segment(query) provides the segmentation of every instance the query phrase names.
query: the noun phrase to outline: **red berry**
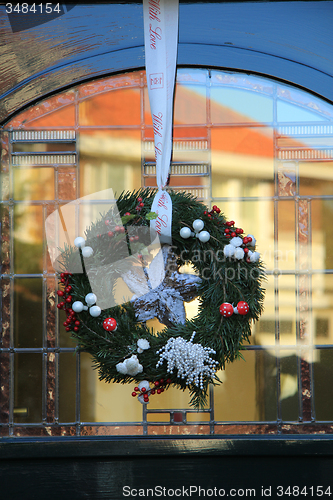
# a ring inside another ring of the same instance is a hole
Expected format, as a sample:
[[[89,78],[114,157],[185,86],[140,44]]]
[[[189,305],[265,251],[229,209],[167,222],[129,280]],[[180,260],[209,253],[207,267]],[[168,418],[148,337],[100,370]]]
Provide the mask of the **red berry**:
[[[66,321],[64,323],[63,321],[63,326],[66,326],[64,327],[68,326],[69,323]]]
[[[78,326],[74,326],[74,330],[75,332],[79,331],[79,327]]]
[[[142,202],[140,202],[139,205],[140,208],[144,207],[144,203]]]
[[[252,237],[245,237],[247,238],[247,242],[250,243],[252,242]]]
[[[67,303],[68,303],[72,302],[72,296],[70,295],[65,299]]]
[[[231,237],[236,237],[236,233],[234,232],[232,232],[231,235]]]
[[[212,207],[213,211],[216,211],[218,207],[215,205]]]
[[[57,295],[61,297],[64,296],[64,292],[60,290],[58,290],[57,293]]]
[[[129,213],[131,212],[126,212],[125,215],[126,216],[132,215]]]
[[[137,199],[138,203],[142,202],[143,201],[142,197],[138,197]]]
[[[210,213],[209,212],[207,216],[210,218],[212,217]]]
[[[132,396],[135,397],[137,396],[136,392],[132,392]]]
[[[248,243],[248,239],[249,238],[245,237],[243,239],[243,244],[247,244]]]
[[[154,384],[157,388],[160,384],[159,381],[155,381]]]
[[[225,234],[226,238],[230,238],[230,235],[229,234]]]
[[[160,384],[164,384],[164,380],[162,377],[160,380]]]
[[[237,234],[242,234],[244,232],[243,229],[239,228],[237,228],[236,231]]]
[[[61,278],[60,282],[61,280],[61,283],[65,283],[66,279],[65,281],[65,278]]]
[[[80,321],[76,320],[75,322],[75,326],[79,326],[80,325]]]
[[[135,240],[135,237],[131,236],[133,237],[129,237],[129,241],[132,242],[136,241]]]
[[[138,254],[138,258],[141,260],[143,258],[142,254]]]
[[[204,211],[204,215],[207,215],[207,211]]]
[[[135,210],[138,211],[140,211],[140,207],[138,206],[136,206]]]
[[[156,391],[154,390],[156,389],[151,389],[151,394],[154,395]]]
[[[248,253],[249,251],[249,250],[246,246],[244,249],[244,253]]]
[[[125,228],[123,227],[120,228],[120,233],[125,233]]]
[[[217,215],[218,214],[222,211],[217,207],[215,211],[216,211]]]
[[[220,313],[223,317],[227,317],[231,316],[234,312],[232,304],[228,303],[225,303],[221,304],[219,309]]]
[[[60,276],[62,278],[66,277],[65,276],[65,273],[61,273]]]
[[[225,232],[227,235],[230,231],[230,229],[228,228],[227,229],[226,227]]]
[[[105,220],[105,225],[109,225],[110,221],[109,220]]]
[[[72,290],[72,286],[70,285],[69,285],[65,288],[65,292],[68,293]]]
[[[72,329],[70,327],[66,327],[66,331],[68,332]]]
[[[139,236],[137,235],[134,237],[135,241],[138,241],[139,240]]]
[[[161,387],[160,391],[163,392],[164,392],[164,387]]]
[[[230,220],[231,225],[233,226],[235,223],[236,222],[232,220],[231,222]]]
[[[232,225],[231,221],[227,221],[226,224],[228,227],[231,227]]]
[[[161,389],[159,387],[156,392],[158,393],[156,394],[160,394],[161,393]]]
[[[136,386],[134,389],[134,391],[139,392],[139,387]]]
[[[111,231],[110,231],[107,233],[109,237],[113,237],[114,235],[115,234]]]
[[[116,225],[118,226],[115,226],[115,232],[119,232],[120,230],[120,226]]]
[[[68,314],[75,316],[75,311],[74,313],[73,309],[69,308],[70,309],[67,309]]]
[[[146,388],[144,387],[142,387],[141,392],[144,392],[142,393],[146,392]]]
[[[149,398],[148,395],[144,395],[144,402],[147,403],[149,402]]]
[[[169,384],[173,383],[172,382],[172,380],[171,379],[167,379],[166,383]]]
[[[247,263],[250,263],[251,261],[249,257],[247,257],[246,260]]]

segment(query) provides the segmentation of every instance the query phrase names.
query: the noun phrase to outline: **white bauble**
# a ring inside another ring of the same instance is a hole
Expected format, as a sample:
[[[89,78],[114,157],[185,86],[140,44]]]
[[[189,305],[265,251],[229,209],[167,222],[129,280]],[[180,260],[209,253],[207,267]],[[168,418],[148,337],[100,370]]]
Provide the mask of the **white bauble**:
[[[210,237],[210,233],[207,231],[201,231],[197,236],[201,242],[205,243],[209,241]]]
[[[85,296],[85,300],[89,307],[90,306],[91,306],[96,303],[97,299],[96,295],[92,293],[90,293]]]
[[[184,228],[181,228],[180,232],[180,236],[185,239],[188,239],[192,234],[192,233],[191,229],[187,227],[182,227]]]
[[[88,258],[92,256],[94,252],[92,248],[88,246],[82,249],[82,253],[83,257],[84,257]]]
[[[75,301],[72,305],[72,307],[73,311],[77,313],[81,312],[85,309],[87,309],[87,307],[80,301]]]
[[[101,308],[97,306],[94,306],[89,309],[90,316],[91,315],[93,317],[98,317],[101,313]]]
[[[235,250],[236,250],[235,246],[229,244],[224,247],[223,252],[226,258],[234,256]]]
[[[82,237],[77,237],[76,239],[75,237],[74,244],[77,248],[81,248],[85,247],[85,239]]]
[[[250,234],[246,236],[248,237],[247,238],[251,237],[252,239],[252,241],[248,243],[248,245],[254,247],[256,244],[256,240],[254,236]]]
[[[194,221],[192,225],[195,231],[195,232],[199,232],[203,229],[204,225],[204,223],[201,219],[198,219],[194,220]]]
[[[237,247],[235,251],[234,256],[237,260],[239,260],[243,259],[245,254],[243,249],[239,247]]]
[[[234,246],[235,247],[240,247],[243,243],[243,242],[242,238],[238,237],[234,237],[230,240],[230,244]]]

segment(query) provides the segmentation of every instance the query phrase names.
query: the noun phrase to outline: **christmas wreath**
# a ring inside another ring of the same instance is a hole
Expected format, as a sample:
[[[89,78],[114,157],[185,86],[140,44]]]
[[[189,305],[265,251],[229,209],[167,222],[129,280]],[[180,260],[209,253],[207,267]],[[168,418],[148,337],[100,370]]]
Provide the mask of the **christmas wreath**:
[[[150,221],[158,216],[151,209],[156,190],[142,189],[135,192],[122,193],[115,204],[85,231],[85,238],[77,237],[73,245],[62,250],[58,308],[67,312],[64,325],[78,343],[78,348],[91,354],[100,379],[107,382],[134,383],[133,395],[143,403],[148,403],[151,396],[162,392],[172,385],[184,390],[188,388],[191,395],[190,404],[197,408],[205,405],[209,384],[220,383],[215,372],[241,356],[240,350],[251,334],[251,322],[259,318],[263,308],[264,291],[262,287],[264,269],[252,235],[244,236],[242,229],[236,227],[234,221],[227,221],[217,205],[210,210],[190,194],[183,192],[169,192],[172,202],[172,244],[160,243],[158,238],[151,243]],[[184,303],[197,297],[199,302],[197,315],[192,319],[186,319]],[[165,326],[161,331],[155,332],[145,323],[155,317]]]

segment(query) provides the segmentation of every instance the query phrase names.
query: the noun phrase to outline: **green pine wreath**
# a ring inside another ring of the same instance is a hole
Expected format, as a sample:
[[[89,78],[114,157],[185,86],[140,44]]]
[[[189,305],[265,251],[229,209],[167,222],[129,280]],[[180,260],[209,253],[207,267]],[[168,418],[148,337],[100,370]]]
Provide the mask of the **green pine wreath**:
[[[235,227],[234,221],[228,221],[216,205],[210,210],[190,194],[183,192],[170,192],[172,203],[172,245],[161,244],[166,274],[158,295],[141,295],[118,305],[117,300],[110,308],[102,301],[116,292],[116,286],[122,271],[122,255],[132,255],[135,269],[144,271],[148,281],[146,265],[150,257],[146,249],[148,244],[150,220],[157,216],[150,210],[156,190],[142,189],[137,191],[122,193],[115,204],[85,231],[85,241],[81,248],[69,247],[62,251],[58,309],[65,309],[67,318],[64,325],[78,344],[78,349],[91,354],[100,379],[109,382],[137,384],[132,394],[145,404],[153,393],[163,391],[171,386],[190,391],[192,407],[199,408],[205,406],[209,384],[220,383],[215,372],[241,356],[242,346],[250,340],[252,321],[258,320],[263,308],[264,292],[262,285],[265,275],[263,265],[254,249],[254,237],[244,237],[242,229]],[[181,303],[199,298],[198,314],[192,319],[186,319]],[[147,326],[146,321],[153,312],[166,327],[157,333]],[[99,280],[96,304],[85,300],[91,292],[91,277]],[[193,227],[194,220],[201,220],[210,237],[199,238]],[[192,265],[194,274],[182,274],[181,266]],[[190,361],[181,369],[188,351]],[[196,373],[191,365],[191,358],[197,369]],[[239,315],[236,304],[241,309],[247,303]],[[232,249],[230,242],[238,243]],[[135,234],[140,231],[140,238]],[[81,301],[83,310],[78,305]]]

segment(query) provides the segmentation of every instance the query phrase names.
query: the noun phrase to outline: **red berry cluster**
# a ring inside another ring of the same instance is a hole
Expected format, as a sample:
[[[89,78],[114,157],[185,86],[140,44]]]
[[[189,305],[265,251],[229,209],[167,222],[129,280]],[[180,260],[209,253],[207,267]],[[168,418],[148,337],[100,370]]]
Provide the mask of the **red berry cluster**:
[[[224,236],[229,239],[237,236],[240,237],[244,232],[242,228],[236,228],[234,227],[235,221],[231,220],[233,221],[228,221],[224,223],[227,226],[224,231]],[[246,245],[252,242],[252,238],[250,237],[243,237],[243,243],[241,246],[243,249],[245,254],[249,253],[249,249]],[[246,261],[246,262],[250,263],[250,260],[247,256]]]
[[[171,378],[166,380],[166,382],[162,377],[161,379],[157,381],[153,381],[154,387],[147,390],[144,386],[140,391],[139,387],[134,387],[134,391],[132,392],[132,396],[134,397],[139,396],[143,396],[144,402],[147,403],[149,402],[149,396],[152,395],[157,394],[161,394],[166,389],[166,385],[170,385],[172,382]]]
[[[144,206],[144,203],[142,197],[138,197],[137,200],[138,203],[135,209],[138,212],[140,212]]]
[[[235,221],[229,221],[225,222],[226,227],[224,234],[227,238],[239,236],[244,232],[243,229],[234,227]]]
[[[204,211],[204,215],[205,215],[209,218],[213,218],[211,217],[215,215],[215,212],[217,215],[220,214],[221,211],[220,208],[215,205],[211,208],[213,209],[209,212],[208,211]]]
[[[70,294],[72,287],[69,283],[70,275],[71,277],[73,273],[65,272],[60,274],[60,283],[64,286],[64,290],[58,290],[57,294],[61,301],[57,304],[57,308],[65,311],[67,318],[63,324],[68,332],[73,329],[76,333],[79,329],[80,323],[77,319],[76,314],[71,307],[72,301],[72,297]]]

